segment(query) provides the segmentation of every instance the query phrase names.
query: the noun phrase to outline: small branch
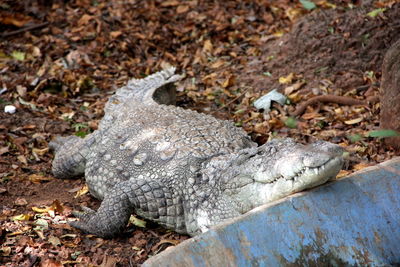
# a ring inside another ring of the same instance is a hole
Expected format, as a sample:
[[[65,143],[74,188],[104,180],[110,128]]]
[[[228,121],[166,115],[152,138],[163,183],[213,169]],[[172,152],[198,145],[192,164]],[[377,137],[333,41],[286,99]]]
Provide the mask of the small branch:
[[[366,105],[367,101],[355,99],[350,97],[331,95],[323,95],[319,96],[316,96],[299,105],[294,112],[291,113],[291,116],[298,116],[303,114],[308,106],[312,105],[316,103],[335,103],[343,105]]]
[[[49,26],[49,22],[44,22],[44,23],[32,25],[21,29],[9,32],[3,33],[0,36],[1,37],[7,37],[15,35],[28,31],[30,31],[47,26],[48,24]]]
[[[227,107],[233,103],[245,94],[249,89],[244,90],[241,94],[240,94],[230,101],[221,107],[216,110],[211,114],[213,114],[217,112],[222,110],[223,109]]]

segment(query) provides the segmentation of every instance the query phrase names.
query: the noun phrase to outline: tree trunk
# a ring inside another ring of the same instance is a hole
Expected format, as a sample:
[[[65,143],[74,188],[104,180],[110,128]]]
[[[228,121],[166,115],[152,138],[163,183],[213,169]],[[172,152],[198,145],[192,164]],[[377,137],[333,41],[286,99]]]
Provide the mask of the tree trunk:
[[[381,104],[380,123],[380,127],[383,129],[392,129],[400,132],[400,40],[397,40],[386,53],[383,61],[382,68],[381,94],[380,99]],[[385,138],[385,144],[400,150],[400,137]]]

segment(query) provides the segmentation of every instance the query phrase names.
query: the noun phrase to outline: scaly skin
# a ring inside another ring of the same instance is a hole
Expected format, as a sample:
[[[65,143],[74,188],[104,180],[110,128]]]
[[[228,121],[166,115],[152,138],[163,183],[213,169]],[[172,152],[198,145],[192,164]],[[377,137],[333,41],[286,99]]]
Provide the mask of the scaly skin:
[[[56,177],[65,178],[84,174],[91,193],[102,201],[100,208],[96,211],[86,209],[84,213],[74,213],[81,219],[70,224],[86,232],[103,237],[111,237],[121,232],[127,224],[130,214],[134,213],[163,225],[178,232],[193,235],[206,231],[211,226],[244,213],[253,208],[299,191],[319,185],[336,176],[342,165],[342,150],[339,146],[326,142],[305,146],[288,139],[274,140],[259,147],[249,139],[245,132],[229,122],[216,119],[207,115],[162,104],[172,102],[168,95],[158,92],[157,100],[152,98],[157,89],[163,90],[165,86],[179,80],[180,76],[174,74],[174,68],[153,75],[141,80],[132,80],[127,86],[120,88],[108,102],[105,109],[105,116],[100,123],[99,129],[84,139],[73,137],[59,137],[49,145],[56,152],[53,164],[53,172]]]

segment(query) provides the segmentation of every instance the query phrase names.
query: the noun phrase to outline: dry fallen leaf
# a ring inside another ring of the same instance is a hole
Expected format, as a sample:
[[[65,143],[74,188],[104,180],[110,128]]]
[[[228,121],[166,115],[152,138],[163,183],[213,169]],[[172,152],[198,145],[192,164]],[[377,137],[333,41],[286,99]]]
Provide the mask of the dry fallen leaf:
[[[369,163],[359,163],[353,166],[354,170],[358,171],[371,166],[371,164]]]
[[[27,92],[27,88],[25,86],[17,85],[16,88],[18,95],[23,98],[25,97]]]
[[[118,262],[118,259],[115,257],[107,255],[104,255],[102,263],[101,262],[100,267],[115,267]]]
[[[355,119],[344,121],[344,123],[349,125],[356,124],[362,121],[363,119],[364,118],[360,117]]]
[[[74,197],[75,198],[77,198],[83,195],[88,193],[89,191],[89,189],[86,183],[76,194]]]
[[[340,171],[337,176],[336,179],[338,179],[348,176],[351,172],[347,170],[340,170]]]
[[[40,184],[41,182],[53,180],[55,178],[50,177],[46,177],[40,174],[32,174],[28,176],[29,181],[34,182],[32,183]]]
[[[48,240],[48,242],[52,244],[54,247],[62,245],[61,244],[61,242],[59,238],[55,236],[49,236],[47,240]]]
[[[61,119],[66,120],[71,120],[75,114],[75,112],[73,111],[71,112],[63,113],[60,117]]]
[[[17,221],[27,221],[31,219],[32,217],[32,215],[28,214],[22,214],[12,217],[12,220]]]
[[[213,63],[212,63],[210,67],[214,69],[217,69],[223,66],[226,62],[224,60],[220,59],[218,59],[218,60]]]
[[[62,214],[64,212],[64,208],[63,206],[57,198],[56,201],[55,199],[51,205],[52,210],[53,210],[59,213],[60,214]]]
[[[24,234],[26,232],[22,231],[17,231],[13,232],[6,235],[10,237],[12,236],[15,236]]]
[[[302,119],[307,120],[314,119],[321,116],[322,115],[317,112],[310,112],[308,113],[304,113],[301,117]]]
[[[285,13],[290,20],[294,22],[302,13],[302,10],[298,8],[291,8],[291,7],[287,9],[286,8]]]
[[[37,154],[38,155],[42,156],[48,152],[49,150],[49,148],[37,149],[39,148],[34,148],[33,147],[32,152]]]
[[[9,150],[8,146],[4,147],[1,147],[0,150],[0,155],[2,155],[8,152]]]
[[[122,35],[122,32],[120,31],[112,31],[114,32],[110,32],[110,35],[113,39],[117,38]]]
[[[231,75],[222,83],[222,87],[225,88],[229,87],[233,85],[234,85],[235,81],[235,77],[232,75]]]
[[[2,246],[0,249],[1,255],[6,257],[10,255],[11,251],[11,247]]]
[[[285,33],[285,31],[283,30],[278,30],[274,32],[273,35],[273,36],[278,37],[280,37],[284,35]]]
[[[87,14],[85,14],[79,19],[78,24],[80,26],[88,24],[88,22],[94,18],[94,17]]]
[[[17,159],[22,163],[25,165],[29,164],[28,163],[26,157],[24,155],[20,155],[16,157],[18,158]]]
[[[27,200],[24,198],[17,198],[14,202],[15,205],[20,206],[24,206],[28,204]]]
[[[176,6],[180,4],[180,2],[176,0],[165,0],[167,1],[163,1],[161,4],[161,6],[168,7],[172,6]]]
[[[32,20],[32,18],[28,16],[18,13],[8,13],[4,12],[0,17],[0,24],[13,25],[17,27],[22,27]]]
[[[203,50],[205,52],[212,53],[213,49],[213,48],[212,44],[210,40],[206,40],[204,41]]]
[[[41,261],[40,266],[41,267],[63,267],[63,264],[60,262],[53,259],[47,259],[43,261]]]
[[[304,81],[300,81],[302,82],[297,82],[294,84],[289,86],[284,89],[284,94],[287,95],[287,96],[300,89],[305,83]]]
[[[179,5],[176,10],[177,14],[181,14],[187,12],[189,10],[189,6],[187,5]]]
[[[279,77],[279,83],[284,84],[288,84],[292,83],[292,82],[294,78],[294,73],[291,73],[286,76]]]
[[[297,103],[300,102],[301,99],[302,101],[303,95],[298,92],[295,92],[289,95],[288,96],[289,100],[293,103]]]
[[[133,225],[138,227],[145,228],[146,226],[146,221],[144,220],[142,220],[138,218],[133,215],[131,215],[129,219],[129,223]]]
[[[166,244],[174,246],[178,245],[181,242],[178,240],[164,239],[160,241],[151,249],[154,251],[158,251],[160,247],[164,244]]]
[[[53,201],[52,205],[44,207],[45,208],[33,207],[32,206],[32,210],[38,213],[47,213],[52,217],[56,216],[55,215],[55,212],[57,212],[60,214],[62,214],[64,209],[63,210],[63,206],[60,203],[57,199]]]
[[[41,213],[47,213],[47,212],[49,209],[49,207],[41,208],[36,207],[32,207],[32,209],[34,212]]]

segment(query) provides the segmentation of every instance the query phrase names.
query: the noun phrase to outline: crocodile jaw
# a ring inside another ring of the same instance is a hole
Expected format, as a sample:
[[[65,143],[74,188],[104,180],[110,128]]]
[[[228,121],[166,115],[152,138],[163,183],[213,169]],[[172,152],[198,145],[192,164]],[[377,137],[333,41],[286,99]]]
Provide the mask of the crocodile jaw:
[[[335,177],[340,170],[343,164],[343,158],[340,156],[336,156],[325,160],[322,164],[315,166],[302,166],[302,168],[296,169],[295,165],[290,164],[290,160],[286,166],[279,166],[283,169],[282,173],[273,175],[265,179],[265,172],[256,172],[253,178],[255,183],[270,184],[276,184],[285,182],[292,183],[294,188],[302,190],[308,188],[320,185],[320,184],[324,183],[330,179]]]
[[[308,167],[291,177],[286,177],[282,176],[270,182],[252,180],[253,182],[246,184],[231,195],[232,199],[238,206],[241,213],[247,212],[254,208],[262,205],[285,197],[298,192],[318,186],[325,183],[330,180],[334,179],[342,167],[343,163],[342,157],[336,157],[331,159],[324,164],[318,167],[308,168]]]
[[[254,185],[260,197],[262,197],[264,203],[276,200],[294,193],[298,192],[321,185],[332,179],[334,179],[342,167],[343,161],[342,157],[334,157],[326,162],[322,165],[317,167],[306,167],[294,175],[292,176],[282,176],[271,183],[265,183],[261,181],[255,181]]]

